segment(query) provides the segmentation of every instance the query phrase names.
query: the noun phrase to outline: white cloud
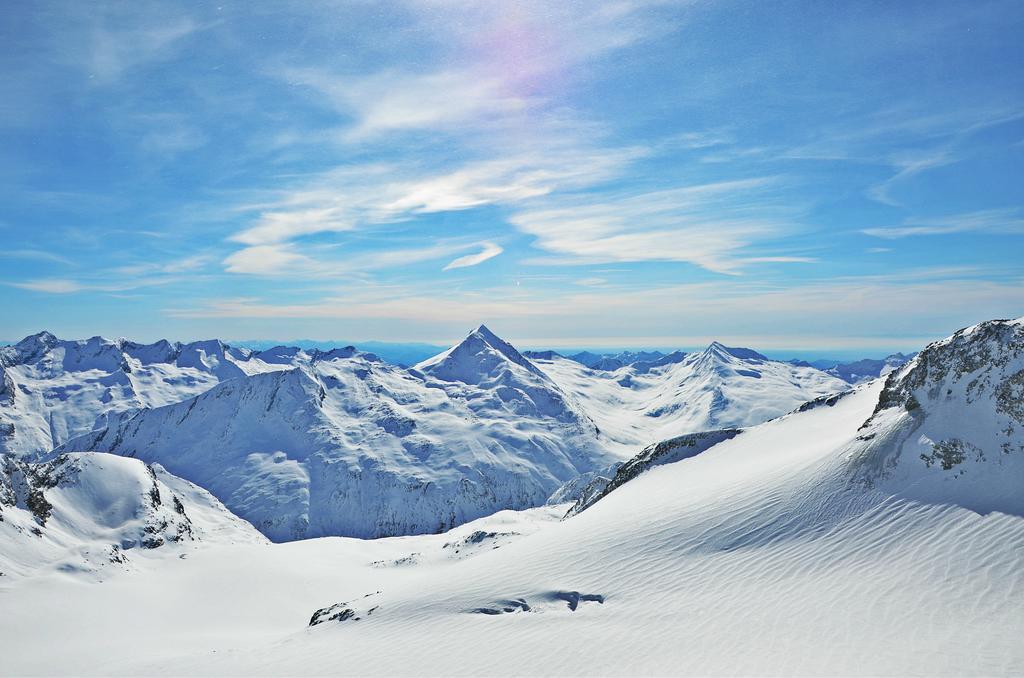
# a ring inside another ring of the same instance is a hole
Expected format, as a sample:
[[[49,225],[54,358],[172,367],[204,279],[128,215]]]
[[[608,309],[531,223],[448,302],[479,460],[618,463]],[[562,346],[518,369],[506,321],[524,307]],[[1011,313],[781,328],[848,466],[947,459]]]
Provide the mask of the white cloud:
[[[327,98],[336,108],[354,118],[354,124],[345,130],[342,138],[347,141],[366,141],[388,132],[446,129],[524,110],[529,104],[528,100],[506,91],[501,80],[473,70],[451,70],[420,74],[389,70],[365,76],[339,76],[324,70],[310,69],[291,69],[284,74],[289,83],[311,87]]]
[[[43,261],[68,265],[73,263],[70,259],[45,250],[33,249],[0,249],[0,258],[21,259]]]
[[[115,83],[131,71],[146,64],[173,57],[191,35],[206,28],[189,16],[178,13],[173,5],[115,3],[88,5],[69,5],[61,8],[59,16],[52,24],[52,48],[55,59],[83,72],[92,84],[109,85]]]
[[[230,255],[224,260],[225,270],[232,273],[236,273],[256,275],[271,275],[303,273],[308,274],[321,270],[320,264],[308,256],[296,252],[292,246],[285,244],[250,246]]]
[[[802,257],[744,257],[740,254],[755,242],[779,236],[793,229],[788,219],[790,210],[776,206],[768,193],[776,182],[769,177],[715,183],[630,195],[618,199],[553,201],[550,208],[523,211],[513,215],[509,220],[522,231],[536,237],[535,246],[552,253],[570,257],[565,263],[594,263],[660,261],[688,262],[718,273],[735,273],[747,261],[805,261]]]
[[[899,226],[883,227],[863,229],[864,234],[886,239],[896,239],[913,236],[942,235],[971,232],[1003,234],[1024,234],[1024,217],[1017,208],[986,210],[940,217],[909,219]]]
[[[336,232],[350,230],[354,227],[353,222],[345,217],[343,210],[339,207],[320,206],[290,211],[280,211],[266,212],[261,215],[256,225],[235,235],[230,239],[249,245],[257,245],[271,243],[278,243],[301,236],[324,232]]]
[[[85,289],[82,285],[72,280],[62,279],[37,279],[19,283],[10,283],[12,286],[23,289],[33,291],[54,294],[66,294],[78,292]]]
[[[480,252],[456,258],[443,268],[444,271],[455,269],[475,266],[499,255],[504,251],[503,248],[493,243],[486,242],[482,244],[483,248]]]
[[[394,248],[383,250],[360,250],[346,253],[344,249],[330,246],[304,247],[294,243],[279,243],[248,247],[231,254],[224,260],[225,270],[231,273],[271,276],[285,275],[318,278],[332,278],[389,268],[398,269],[414,264],[449,257],[473,245],[462,239],[444,239],[427,246]],[[461,258],[468,259],[486,254],[483,260],[501,253],[501,247],[494,254],[489,248],[498,246],[485,242],[485,251]]]
[[[206,254],[196,254],[164,262],[153,262],[123,266],[112,269],[111,273],[122,276],[138,276],[158,274],[175,274],[196,271],[210,263],[211,257]]]
[[[868,196],[881,203],[892,206],[902,206],[891,194],[894,188],[900,183],[914,176],[926,171],[951,164],[958,161],[949,148],[941,148],[927,151],[917,151],[897,154],[890,158],[891,165],[898,170],[896,174],[885,181],[868,189]]]

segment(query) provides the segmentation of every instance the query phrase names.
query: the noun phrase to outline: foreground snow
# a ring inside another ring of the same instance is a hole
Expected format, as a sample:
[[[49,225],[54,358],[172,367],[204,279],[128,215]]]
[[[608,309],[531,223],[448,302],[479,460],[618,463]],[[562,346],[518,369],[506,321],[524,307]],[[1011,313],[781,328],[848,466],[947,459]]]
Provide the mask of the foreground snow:
[[[85,585],[66,574],[31,580],[0,593],[10,614],[0,616],[6,673],[277,675],[281,674],[378,675],[848,674],[857,675],[1015,674],[1024,671],[1020,591],[1024,589],[1024,519],[996,510],[983,515],[959,506],[954,484],[925,503],[860,485],[850,467],[862,424],[874,411],[883,385],[875,381],[836,402],[768,422],[684,461],[654,468],[620,487],[583,513],[563,522],[554,522],[564,506],[517,514],[506,512],[447,534],[368,541],[328,538],[278,545],[210,548],[100,585]],[[313,612],[342,602],[361,618],[306,627]],[[472,552],[455,554],[451,545],[477,531],[524,533],[483,538]],[[990,468],[972,460],[968,474]]]

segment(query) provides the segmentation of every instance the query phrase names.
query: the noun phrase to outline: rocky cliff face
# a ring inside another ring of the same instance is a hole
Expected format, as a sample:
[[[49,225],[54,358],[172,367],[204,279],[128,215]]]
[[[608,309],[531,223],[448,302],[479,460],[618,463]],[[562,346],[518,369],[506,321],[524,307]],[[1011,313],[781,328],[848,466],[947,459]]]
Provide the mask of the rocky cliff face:
[[[580,513],[599,501],[621,486],[657,466],[677,462],[697,455],[724,441],[732,438],[743,432],[739,429],[723,429],[684,435],[657,443],[645,448],[632,459],[608,469],[606,473],[596,475],[585,484],[577,483],[572,486],[564,486],[553,497],[563,500],[573,499],[574,503],[567,513],[567,517]]]
[[[1024,319],[990,321],[959,331],[947,339],[929,345],[910,363],[889,375],[874,412],[849,452],[851,473],[857,483],[886,490],[911,499],[957,503],[981,512],[996,511],[1024,514],[1024,373]]]

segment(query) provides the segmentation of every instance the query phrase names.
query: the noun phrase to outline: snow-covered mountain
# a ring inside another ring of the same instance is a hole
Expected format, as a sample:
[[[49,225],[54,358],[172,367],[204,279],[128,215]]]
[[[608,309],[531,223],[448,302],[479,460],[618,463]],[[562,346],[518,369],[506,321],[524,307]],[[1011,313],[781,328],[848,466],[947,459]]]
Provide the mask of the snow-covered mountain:
[[[652,442],[690,433],[754,425],[783,414],[810,400],[847,389],[848,384],[817,369],[771,360],[751,349],[727,347],[715,341],[703,351],[689,354],[672,353],[652,362],[639,362],[611,371],[590,369],[575,361],[555,355],[550,360],[534,359],[535,364],[550,376],[564,391],[573,395],[596,423],[605,437],[628,457]]]
[[[266,360],[244,349],[236,349],[216,340],[184,344],[161,341],[147,345],[98,337],[75,341],[60,340],[47,331],[28,337],[12,346],[0,348],[0,453],[10,453],[22,457],[46,452],[75,436],[90,431],[100,415],[142,407],[154,407],[176,402],[207,390],[221,381],[284,368],[289,365]]]
[[[0,636],[6,641],[5,666],[11,673],[230,675],[331,674],[370,675],[1017,675],[1024,671],[1020,593],[1024,588],[1024,427],[1024,320],[983,323],[930,346],[898,373],[816,401],[709,446],[668,444],[645,451],[649,463],[678,454],[676,463],[635,464],[636,473],[585,511],[559,522],[556,507],[492,516],[445,534],[379,540],[321,539],[264,547],[240,545],[210,550],[97,587],[83,587],[72,578],[4,589]],[[144,594],[150,614],[132,616]],[[58,657],[51,652],[54,636],[64,638]]]
[[[848,451],[851,472],[860,484],[914,500],[937,503],[951,500],[979,513],[1001,512],[1024,517],[1024,322],[1023,318],[1015,320],[994,320],[964,329],[947,339],[929,345],[908,364],[888,376],[874,412]]]
[[[539,505],[562,483],[583,472],[607,465],[616,458],[602,443],[596,428],[581,408],[546,375],[483,326],[452,349],[408,371],[356,352],[343,352],[286,370],[227,381],[196,397],[177,404],[110,415],[105,427],[68,442],[60,451],[101,450],[161,463],[170,471],[203,486],[274,541],[329,535],[369,537],[437,532],[502,509],[521,509]]]
[[[640,363],[656,363],[667,355],[659,351],[624,351],[616,353],[596,353],[588,351],[584,351],[565,356],[569,359],[595,370],[613,371],[625,366]]]
[[[101,453],[69,453],[44,464],[28,462],[0,455],[0,574],[6,577],[35,573],[48,567],[62,572],[102,572],[111,567],[128,568],[146,550],[173,548],[177,555],[199,543],[265,543],[265,539],[252,526],[236,517],[205,490],[170,474],[158,465],[148,466],[137,460]]]
[[[853,484],[912,499],[936,503],[952,502],[982,513],[998,511],[1024,517],[1024,363],[1024,318],[1016,320],[993,320],[961,330],[947,339],[930,344],[909,363],[888,375],[872,415],[859,427],[859,433],[844,453]],[[568,486],[555,495],[576,501],[569,514],[578,513],[655,466],[694,456],[742,432],[731,429],[683,436],[652,445],[600,477],[582,492]],[[804,412],[821,407],[832,407],[853,392],[849,391],[805,403],[797,411]]]
[[[915,356],[901,353],[896,353],[881,359],[866,359],[845,363],[839,363],[824,369],[827,373],[840,378],[849,383],[858,383],[882,376],[886,376],[911,360]]]

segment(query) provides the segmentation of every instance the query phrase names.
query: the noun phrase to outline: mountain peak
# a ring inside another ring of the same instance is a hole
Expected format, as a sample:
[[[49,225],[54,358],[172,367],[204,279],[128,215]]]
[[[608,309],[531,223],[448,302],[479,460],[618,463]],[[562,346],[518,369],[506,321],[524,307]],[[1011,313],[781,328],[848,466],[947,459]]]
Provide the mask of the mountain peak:
[[[445,381],[459,381],[470,384],[478,384],[502,373],[510,371],[512,364],[546,380],[547,376],[542,372],[510,344],[496,335],[484,325],[480,325],[458,344],[446,351],[417,365],[415,369]]]
[[[16,348],[23,350],[31,350],[41,348],[50,348],[57,344],[60,340],[53,334],[45,330],[35,334],[27,336],[16,344]]]
[[[481,324],[470,334],[479,334],[488,338],[499,339],[485,324]]]
[[[701,355],[713,358],[728,360],[731,358],[738,358],[744,360],[756,360],[765,361],[769,360],[767,357],[749,348],[737,347],[729,347],[717,341],[713,341],[703,352]]]

